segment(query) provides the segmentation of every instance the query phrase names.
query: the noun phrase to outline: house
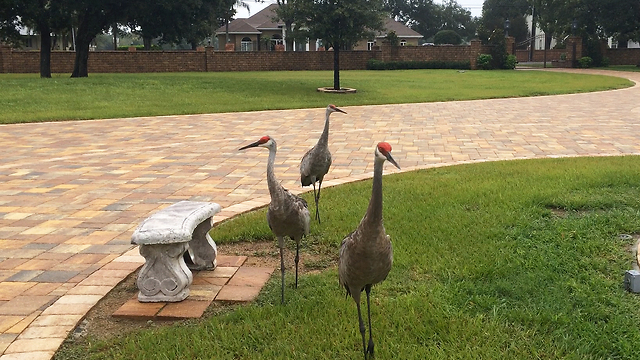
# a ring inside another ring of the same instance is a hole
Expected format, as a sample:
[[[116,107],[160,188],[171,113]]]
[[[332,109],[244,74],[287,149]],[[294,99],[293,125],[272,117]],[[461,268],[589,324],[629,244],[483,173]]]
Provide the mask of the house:
[[[379,32],[376,35],[374,39],[369,39],[368,41],[359,43],[354,46],[352,50],[372,50],[373,46],[378,46],[386,37],[392,30],[398,36],[400,46],[418,46],[420,41],[423,37],[421,34],[408,27],[402,23],[388,17],[385,22],[385,31]]]
[[[279,5],[272,4],[248,18],[235,19],[229,23],[227,33],[227,26],[223,26],[216,30],[216,36],[219,44],[231,44],[235,51],[248,51],[284,49],[286,33],[284,23],[280,21],[273,21],[276,17],[275,11]],[[385,23],[386,31],[380,32],[373,39],[353,45],[353,50],[372,50],[390,31],[394,31],[400,40],[400,45],[416,45],[423,36],[401,23],[389,18]],[[314,51],[320,47],[320,41],[301,44],[294,43],[294,51]],[[226,46],[220,45],[220,50],[224,50]]]

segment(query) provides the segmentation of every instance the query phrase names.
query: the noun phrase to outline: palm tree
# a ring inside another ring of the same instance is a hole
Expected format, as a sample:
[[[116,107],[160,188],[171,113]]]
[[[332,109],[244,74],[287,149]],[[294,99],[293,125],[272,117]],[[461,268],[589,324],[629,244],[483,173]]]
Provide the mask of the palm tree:
[[[225,22],[225,27],[226,43],[230,43],[229,30],[229,23],[231,19],[236,13],[236,9],[239,7],[245,8],[250,14],[250,9],[249,4],[242,0],[233,0],[233,2],[231,5],[224,14]]]

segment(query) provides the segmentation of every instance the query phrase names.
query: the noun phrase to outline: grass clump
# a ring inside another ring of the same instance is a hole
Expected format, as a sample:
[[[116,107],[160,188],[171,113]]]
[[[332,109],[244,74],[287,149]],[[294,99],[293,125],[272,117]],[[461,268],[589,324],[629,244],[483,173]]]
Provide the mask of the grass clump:
[[[552,159],[484,163],[440,168],[386,176],[384,180],[384,223],[394,245],[394,265],[388,278],[372,291],[372,322],[377,356],[381,359],[560,359],[636,358],[635,344],[640,343],[640,298],[623,290],[623,273],[632,266],[633,257],[629,249],[633,242],[617,235],[640,233],[640,156]],[[362,355],[355,305],[338,286],[335,265],[319,273],[302,276],[297,291],[290,288],[292,272],[288,273],[287,305],[279,305],[279,273],[274,276],[254,303],[195,322],[133,333],[110,339],[92,339],[75,345],[67,342],[57,354],[56,359],[70,359],[75,352],[89,359],[174,359],[178,358],[217,359],[335,359],[354,358]],[[366,209],[371,189],[371,180],[323,189],[323,224],[312,223],[312,235],[303,242],[303,251],[314,251],[321,246],[336,252],[342,239],[358,224]],[[211,233],[217,243],[236,241],[249,236],[255,239],[271,238],[262,209],[217,226]]]

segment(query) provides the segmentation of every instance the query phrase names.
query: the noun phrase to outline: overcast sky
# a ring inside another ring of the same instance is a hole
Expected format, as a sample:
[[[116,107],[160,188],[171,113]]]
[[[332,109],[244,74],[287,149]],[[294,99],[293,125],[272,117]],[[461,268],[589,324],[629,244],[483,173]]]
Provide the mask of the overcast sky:
[[[241,8],[237,9],[237,18],[246,18],[252,15],[261,10],[270,4],[276,2],[276,0],[266,0],[263,2],[255,2],[252,0],[243,0],[248,4],[251,9],[250,15],[245,8]],[[457,3],[471,12],[471,15],[477,17],[481,16],[482,6],[485,0],[458,0]],[[434,0],[435,3],[442,3],[442,0]]]

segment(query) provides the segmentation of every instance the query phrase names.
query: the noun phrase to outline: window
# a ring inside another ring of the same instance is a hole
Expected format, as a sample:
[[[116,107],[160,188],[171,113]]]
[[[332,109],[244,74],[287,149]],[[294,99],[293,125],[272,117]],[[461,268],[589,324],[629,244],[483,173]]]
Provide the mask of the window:
[[[250,38],[248,37],[244,37],[241,41],[241,51],[252,51],[253,49],[253,44]]]
[[[372,50],[374,45],[375,45],[375,42],[373,40],[369,40],[368,42],[367,40],[367,50]]]
[[[405,46],[407,42],[405,39],[401,39],[403,40],[400,40],[400,46]]]

